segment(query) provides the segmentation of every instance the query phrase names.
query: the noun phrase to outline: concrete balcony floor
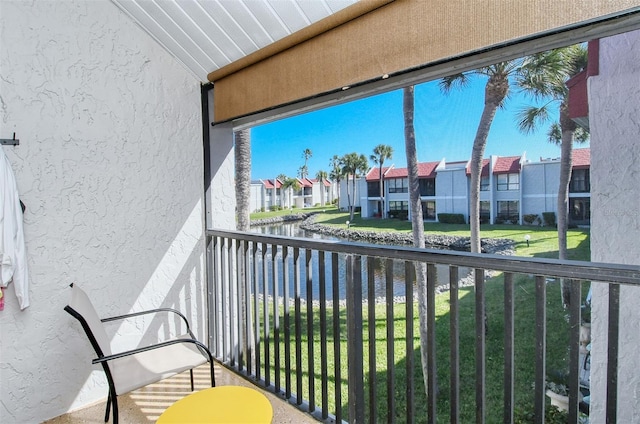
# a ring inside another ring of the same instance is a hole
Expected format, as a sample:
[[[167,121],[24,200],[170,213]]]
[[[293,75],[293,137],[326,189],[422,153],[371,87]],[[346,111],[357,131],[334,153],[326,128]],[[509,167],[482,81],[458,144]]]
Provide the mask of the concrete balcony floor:
[[[160,382],[150,385],[118,397],[119,415],[119,421],[124,424],[135,423],[153,423],[157,420],[164,410],[178,400],[191,393],[188,371]],[[280,398],[255,386],[221,366],[215,365],[216,386],[233,385],[252,387],[264,393],[272,404],[274,416],[272,422],[276,424],[297,423],[295,424],[317,423],[311,416],[300,411]],[[103,424],[106,401],[106,397],[103,401],[44,422],[46,424],[69,424],[88,423]],[[194,378],[195,390],[210,388],[209,371],[208,364],[194,370]],[[111,416],[109,422],[113,422]]]

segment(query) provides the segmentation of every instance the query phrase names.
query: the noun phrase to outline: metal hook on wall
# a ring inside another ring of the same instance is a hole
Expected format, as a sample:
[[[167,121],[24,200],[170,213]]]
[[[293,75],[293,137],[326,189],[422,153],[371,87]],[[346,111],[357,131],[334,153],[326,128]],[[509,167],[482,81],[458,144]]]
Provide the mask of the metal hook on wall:
[[[16,139],[16,134],[14,131],[13,136],[13,138],[11,139],[0,139],[0,145],[11,145],[16,146],[14,145],[19,145],[19,139]]]

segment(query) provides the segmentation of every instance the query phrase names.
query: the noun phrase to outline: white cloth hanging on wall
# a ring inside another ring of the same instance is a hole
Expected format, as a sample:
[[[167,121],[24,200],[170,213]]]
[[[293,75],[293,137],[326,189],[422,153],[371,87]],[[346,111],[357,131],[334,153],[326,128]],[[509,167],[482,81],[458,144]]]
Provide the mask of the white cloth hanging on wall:
[[[2,148],[0,148],[0,275],[1,279],[0,286],[5,287],[12,282],[21,310],[29,306],[29,290],[27,260],[23,228],[23,216],[19,198],[16,180],[10,164]]]

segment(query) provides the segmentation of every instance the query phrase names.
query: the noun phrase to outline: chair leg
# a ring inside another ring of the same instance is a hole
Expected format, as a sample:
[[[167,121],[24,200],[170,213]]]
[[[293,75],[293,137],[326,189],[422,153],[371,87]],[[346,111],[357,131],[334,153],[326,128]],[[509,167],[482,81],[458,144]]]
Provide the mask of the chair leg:
[[[109,420],[110,411],[111,401],[111,391],[109,391],[106,407],[104,422],[107,423]]]
[[[119,420],[117,397],[118,396],[113,396],[113,424],[118,424]]]
[[[191,391],[194,391],[194,382],[193,373],[193,369],[190,369],[190,379],[191,387]]]

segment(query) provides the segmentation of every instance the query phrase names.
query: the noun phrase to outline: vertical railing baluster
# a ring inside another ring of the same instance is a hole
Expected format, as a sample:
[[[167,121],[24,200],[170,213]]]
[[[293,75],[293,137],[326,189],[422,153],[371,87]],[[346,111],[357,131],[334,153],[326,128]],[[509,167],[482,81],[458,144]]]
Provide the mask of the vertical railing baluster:
[[[611,283],[609,287],[608,316],[608,338],[607,367],[606,409],[606,422],[609,424],[615,424],[617,421],[617,404],[618,382],[618,354],[619,344],[620,292],[620,285]]]
[[[313,282],[312,251],[307,249],[305,252],[305,265],[306,287],[306,302],[307,344],[308,370],[309,412],[315,412],[315,372],[314,349],[314,338],[313,313],[314,309],[313,304]]]
[[[484,273],[484,269],[475,269],[475,277],[474,281],[475,287],[475,322],[476,344],[475,360],[476,364],[476,387],[475,391],[476,405],[476,423],[480,424],[485,422],[485,404],[486,396],[485,392],[486,382],[486,365],[485,361],[486,353],[486,309],[485,300]]]
[[[259,381],[261,377],[261,354],[260,350],[261,346],[260,321],[259,296],[260,292],[259,288],[260,268],[260,262],[258,254],[258,242],[253,242],[253,283],[254,287],[253,292],[253,305],[254,327],[254,348],[255,370],[255,376]]]
[[[263,281],[263,300],[262,304],[263,320],[264,362],[264,380],[267,387],[270,385],[270,330],[269,307],[268,301],[269,295],[269,282],[268,263],[267,258],[269,246],[267,243],[262,243],[262,259],[263,271],[262,275]]]
[[[385,277],[386,299],[386,330],[387,344],[386,348],[387,364],[387,422],[395,422],[395,361],[394,354],[395,350],[394,325],[394,302],[393,279],[393,267],[394,263],[392,259],[386,259],[385,264]]]
[[[332,253],[331,257],[332,293],[333,300],[332,309],[333,332],[334,368],[335,389],[334,396],[336,412],[335,411],[336,422],[340,423],[342,420],[342,387],[341,364],[341,350],[340,305],[340,286],[339,263],[339,257],[337,253]]]
[[[296,363],[296,402],[299,406],[303,403],[302,388],[303,381],[302,380],[303,373],[302,366],[302,329],[301,306],[301,293],[300,270],[300,255],[299,248],[294,248],[294,274],[295,324],[295,341]]]
[[[437,382],[436,343],[435,296],[435,289],[437,282],[437,276],[435,264],[429,263],[427,267],[427,327],[428,361],[428,400],[428,414],[428,422],[435,424],[437,416],[437,393],[438,389]]]
[[[362,291],[361,257],[356,255],[347,255],[347,282],[346,286],[347,304],[347,308],[348,378],[349,408],[349,421],[352,423],[363,423],[365,415],[363,360],[363,336]]]
[[[459,269],[455,266],[449,266],[450,304],[450,397],[450,423],[460,423],[460,346],[459,342],[460,338],[459,311]]]
[[[320,313],[320,341],[321,383],[321,394],[322,418],[325,419],[328,417],[328,371],[327,348],[327,320],[326,301],[325,252],[323,251],[318,251],[318,274]]]
[[[406,356],[405,360],[406,366],[406,384],[405,388],[406,398],[406,422],[409,424],[414,422],[415,409],[414,406],[415,384],[414,374],[415,374],[414,368],[415,364],[414,359],[414,304],[413,287],[415,279],[415,262],[405,261],[405,344]]]
[[[243,303],[244,297],[244,262],[242,258],[243,246],[246,241],[237,239],[235,243],[234,255],[235,259],[235,290],[236,290],[234,298],[236,303],[235,307],[236,311],[237,341],[236,345],[237,367],[238,371],[242,371],[244,366],[244,351],[245,341],[244,326],[245,322],[244,317],[244,307]]]
[[[227,270],[228,262],[227,258],[228,254],[227,244],[231,241],[227,238],[224,238],[221,242],[220,262],[221,266],[221,314],[222,348],[223,353],[222,356],[222,360],[228,363],[230,360],[230,354],[228,341],[231,336],[232,329],[228,320],[229,299],[228,292],[228,274]]]
[[[504,407],[503,411],[504,423],[514,423],[514,410],[515,388],[514,379],[515,375],[514,350],[514,336],[515,332],[514,321],[514,304],[513,273],[504,273],[504,367]]]
[[[377,400],[376,375],[377,371],[376,350],[376,328],[375,305],[376,301],[375,296],[375,257],[367,257],[367,288],[368,310],[367,314],[368,330],[368,341],[369,349],[368,353],[369,371],[369,423],[375,423],[378,421],[377,414]]]
[[[252,368],[253,356],[252,335],[253,323],[252,325],[251,296],[252,289],[251,280],[252,274],[251,257],[249,254],[251,242],[245,240],[243,256],[245,267],[245,297],[244,301],[245,317],[245,333],[246,335],[244,348],[246,353],[245,360],[245,365],[248,375],[253,375],[253,366]]]
[[[210,293],[210,311],[213,311],[212,320],[210,324],[213,331],[209,330],[210,336],[210,347],[214,350],[214,354],[217,358],[221,358],[220,351],[221,353],[220,337],[222,333],[220,325],[220,297],[218,293],[221,280],[219,276],[220,267],[219,256],[219,239],[216,235],[210,238],[211,242],[211,258],[209,272],[210,281],[208,281]]]
[[[535,380],[535,404],[534,408],[535,422],[539,424],[544,424],[545,408],[546,368],[546,280],[544,276],[535,276],[536,298],[535,304],[536,310],[536,318],[535,323],[536,331],[536,349]]]
[[[274,362],[274,383],[276,394],[280,391],[281,378],[280,367],[280,330],[279,307],[279,284],[278,263],[277,259],[278,249],[278,245],[272,245],[272,259],[271,263],[272,269],[272,305],[273,320],[273,340]]]
[[[291,328],[290,305],[290,279],[289,275],[290,269],[289,261],[290,259],[288,246],[283,246],[282,250],[283,272],[283,306],[284,328],[284,340],[285,370],[285,396],[288,400],[291,396]]]
[[[229,302],[230,306],[229,325],[231,328],[231,337],[230,341],[231,357],[230,365],[233,367],[237,366],[239,359],[239,343],[240,321],[238,311],[238,307],[239,303],[238,298],[238,276],[236,258],[235,252],[237,243],[240,241],[236,239],[230,239],[228,250],[228,257],[229,263],[228,267],[229,275]]]
[[[569,395],[569,401],[568,422],[577,424],[579,417],[580,389],[579,385],[580,363],[580,335],[581,313],[581,281],[573,280],[568,280],[570,287],[569,320],[569,379],[568,383]]]

